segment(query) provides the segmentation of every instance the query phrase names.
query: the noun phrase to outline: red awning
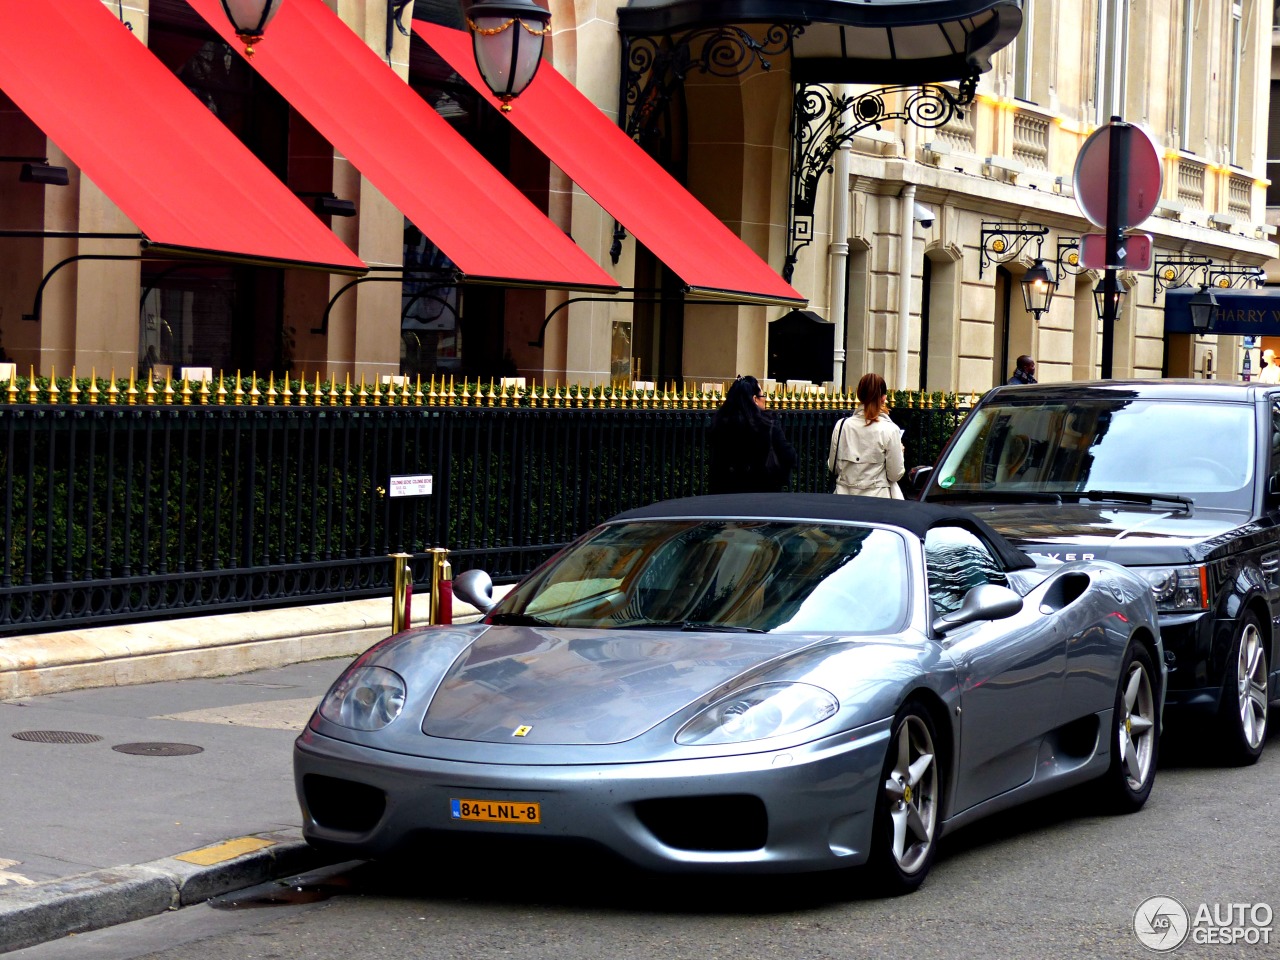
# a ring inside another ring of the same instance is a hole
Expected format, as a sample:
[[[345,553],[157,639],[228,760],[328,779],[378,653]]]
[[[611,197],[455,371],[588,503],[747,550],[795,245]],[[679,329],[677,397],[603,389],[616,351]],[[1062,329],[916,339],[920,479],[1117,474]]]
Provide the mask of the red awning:
[[[569,177],[685,282],[691,293],[738,297],[792,305],[807,301],[554,68],[544,60],[533,83],[504,115]],[[460,75],[496,107],[501,104],[489,93],[476,66],[468,33],[421,21],[414,21],[414,30]]]
[[[286,188],[99,0],[59,0],[55,3],[13,2],[0,2],[0,88],[134,223],[150,245],[178,252],[225,256],[275,264],[317,266],[344,272],[364,272],[367,266]]]
[[[543,286],[616,289],[619,284],[485,160],[320,0],[290,0],[283,4],[248,62],[396,207],[432,240],[467,277]],[[187,0],[236,50],[241,50],[218,0]]]

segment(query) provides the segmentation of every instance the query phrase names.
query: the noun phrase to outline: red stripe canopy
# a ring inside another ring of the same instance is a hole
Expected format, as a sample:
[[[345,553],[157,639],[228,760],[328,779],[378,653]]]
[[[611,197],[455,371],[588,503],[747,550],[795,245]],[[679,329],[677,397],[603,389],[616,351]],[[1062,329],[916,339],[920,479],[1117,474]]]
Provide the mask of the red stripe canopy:
[[[619,284],[500,174],[320,0],[286,0],[248,62],[355,167],[449,257],[466,276],[542,286],[616,289]],[[187,0],[237,51],[241,49],[218,0]]]
[[[271,263],[312,265],[347,272],[363,272],[367,267],[182,84],[100,0],[58,0],[54,2],[0,1],[0,88],[135,224],[151,245],[178,251],[222,255]]]
[[[575,183],[604,208],[686,283],[692,293],[732,296],[791,305],[807,301],[552,66],[544,60],[533,82],[504,115]],[[497,107],[476,66],[468,33],[416,20],[413,29],[471,85]]]

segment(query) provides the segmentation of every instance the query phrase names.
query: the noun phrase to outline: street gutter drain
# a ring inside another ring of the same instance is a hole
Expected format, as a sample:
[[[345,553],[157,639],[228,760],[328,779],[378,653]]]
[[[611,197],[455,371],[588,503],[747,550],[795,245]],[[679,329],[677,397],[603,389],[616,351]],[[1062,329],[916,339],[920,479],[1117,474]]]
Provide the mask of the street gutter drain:
[[[168,742],[137,742],[116,745],[111,748],[115,751],[133,755],[156,756],[176,756],[196,754],[204,751],[203,747],[189,744]]]
[[[24,741],[41,743],[80,744],[94,743],[103,739],[100,735],[68,731],[38,730],[36,731],[24,731],[13,733],[11,737]]]

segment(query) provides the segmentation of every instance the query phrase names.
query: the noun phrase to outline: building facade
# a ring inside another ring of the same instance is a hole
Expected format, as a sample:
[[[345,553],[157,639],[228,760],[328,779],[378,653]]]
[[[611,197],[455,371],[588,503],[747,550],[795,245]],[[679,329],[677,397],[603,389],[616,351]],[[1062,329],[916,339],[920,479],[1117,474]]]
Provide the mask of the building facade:
[[[893,389],[980,392],[1006,379],[1018,354],[1035,356],[1041,381],[1099,376],[1104,339],[1093,294],[1103,274],[1080,264],[1081,237],[1098,230],[1081,214],[1072,171],[1083,143],[1113,115],[1145,127],[1158,147],[1164,180],[1157,208],[1140,229],[1152,236],[1152,264],[1120,273],[1124,295],[1112,335],[1114,376],[1237,376],[1244,355],[1239,338],[1164,332],[1164,291],[1185,283],[1250,284],[1276,255],[1267,208],[1273,7],[1263,0],[1086,0],[1067,13],[1047,0],[969,3],[988,29],[963,78],[926,52],[902,61],[893,52],[824,50],[832,25],[769,19],[786,4],[701,0],[552,0],[547,62],[620,127],[775,274],[785,274],[819,335],[797,368],[794,301],[753,288],[690,296],[683,266],[614,215],[487,102],[410,26],[411,18],[458,29],[466,24],[454,0],[324,0],[324,4],[379,60],[591,261],[553,283],[513,282],[499,263],[457,279],[468,231],[501,230],[470,210],[433,222],[458,194],[428,165],[392,181],[370,173],[384,157],[340,145],[304,92],[244,60],[210,13],[217,0],[111,0],[101,4],[370,270],[333,271],[331,257],[304,264],[214,248],[200,256],[148,257],[163,247],[124,212],[112,185],[94,182],[0,79],[0,154],[15,160],[0,167],[0,359],[43,376],[188,368],[300,375],[518,377],[544,382],[722,383],[741,373],[853,385],[865,371],[883,372]],[[911,7],[943,21],[940,2],[860,4],[826,0],[836,29],[846,31]],[[1049,310],[1038,318],[1023,308],[1018,282],[1040,257],[1060,284]],[[69,170],[66,186],[18,179],[23,157]],[[418,124],[390,116],[382,126],[389,154]],[[124,86],[118,94],[145,115],[149,92]],[[511,233],[504,249],[517,261],[533,242]],[[241,212],[247,224],[268,216],[250,196]],[[930,98],[925,81],[939,80],[945,95]],[[605,171],[624,187],[630,172]]]

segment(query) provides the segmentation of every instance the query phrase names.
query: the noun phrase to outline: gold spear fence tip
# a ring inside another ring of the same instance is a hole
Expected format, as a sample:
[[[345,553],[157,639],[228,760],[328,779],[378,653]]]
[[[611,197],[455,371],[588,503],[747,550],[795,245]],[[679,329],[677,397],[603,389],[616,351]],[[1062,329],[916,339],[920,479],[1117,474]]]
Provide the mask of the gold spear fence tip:
[[[158,378],[153,371],[129,369],[127,376],[118,380],[114,368],[101,385],[94,366],[84,382],[73,365],[70,376],[59,378],[51,365],[49,379],[38,378],[32,365],[27,377],[12,376],[7,385],[0,383],[0,402],[16,403],[24,394],[29,403],[68,404],[88,403],[166,405],[216,404],[290,406],[508,407],[582,409],[716,409],[724,400],[723,390],[712,384],[683,379],[666,381],[649,390],[626,380],[604,383],[529,382],[525,385],[495,378],[458,381],[454,374],[400,375],[370,381],[367,374],[347,372],[326,377],[316,370],[309,385],[307,372],[300,373],[295,390],[293,372],[269,372],[261,384],[258,374],[218,372],[215,380],[201,376],[197,385],[185,374],[176,380],[170,370]],[[859,405],[851,392],[840,386],[820,387],[774,383],[764,386],[774,408],[785,411],[829,411],[854,409]],[[894,410],[954,410],[966,412],[980,399],[977,392],[893,391],[891,397]]]

